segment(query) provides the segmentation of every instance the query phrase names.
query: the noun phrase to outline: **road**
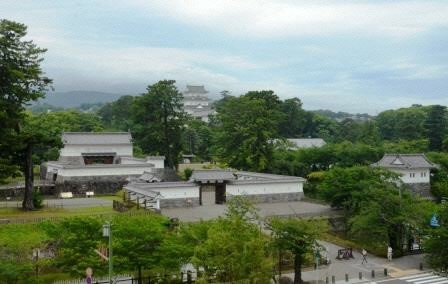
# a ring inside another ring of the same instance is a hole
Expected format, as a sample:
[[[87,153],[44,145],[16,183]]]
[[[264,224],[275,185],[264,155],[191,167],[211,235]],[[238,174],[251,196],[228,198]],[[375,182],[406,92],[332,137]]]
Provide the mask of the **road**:
[[[417,274],[409,276],[402,277],[394,279],[387,280],[374,282],[369,282],[373,284],[375,283],[390,284],[448,284],[448,278],[432,274],[433,273],[420,273],[422,274]]]

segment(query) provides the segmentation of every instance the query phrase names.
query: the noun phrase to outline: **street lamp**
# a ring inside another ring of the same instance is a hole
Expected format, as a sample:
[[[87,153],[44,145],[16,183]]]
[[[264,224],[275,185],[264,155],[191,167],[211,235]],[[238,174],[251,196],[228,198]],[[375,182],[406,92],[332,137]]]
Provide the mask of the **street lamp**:
[[[109,253],[108,252],[109,271],[109,283],[112,284],[113,284],[112,280],[113,268],[113,262],[112,258],[113,254],[112,247],[112,223],[108,221],[103,226],[103,237],[108,237],[108,247]]]

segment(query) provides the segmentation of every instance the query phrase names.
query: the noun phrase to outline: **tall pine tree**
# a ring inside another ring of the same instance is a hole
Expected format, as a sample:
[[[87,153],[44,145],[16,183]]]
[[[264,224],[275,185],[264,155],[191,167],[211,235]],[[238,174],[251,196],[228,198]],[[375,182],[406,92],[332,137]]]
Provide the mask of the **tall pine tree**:
[[[433,105],[430,109],[425,124],[428,140],[429,138],[429,151],[442,151],[443,142],[446,132],[447,125],[446,110],[446,106],[437,105]]]

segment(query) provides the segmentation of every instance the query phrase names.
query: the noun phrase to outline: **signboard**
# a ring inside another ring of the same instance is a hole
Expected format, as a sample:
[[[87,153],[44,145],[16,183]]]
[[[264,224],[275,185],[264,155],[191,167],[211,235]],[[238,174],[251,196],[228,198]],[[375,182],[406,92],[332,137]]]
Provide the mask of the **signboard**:
[[[438,218],[436,214],[434,213],[430,221],[430,226],[433,227],[438,227],[440,226]]]

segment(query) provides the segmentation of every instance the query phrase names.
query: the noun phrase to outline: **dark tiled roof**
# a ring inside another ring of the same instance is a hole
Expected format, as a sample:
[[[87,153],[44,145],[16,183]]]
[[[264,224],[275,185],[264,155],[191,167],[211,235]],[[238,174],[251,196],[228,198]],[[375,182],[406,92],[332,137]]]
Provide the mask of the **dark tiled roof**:
[[[225,181],[232,180],[236,179],[234,175],[231,171],[227,170],[194,170],[192,175],[190,179],[191,181],[200,182],[206,182]]]
[[[62,142],[66,145],[74,144],[77,145],[83,144],[90,145],[99,145],[122,144],[132,144],[132,138],[130,133],[126,132],[101,132],[103,133],[97,132],[63,132],[62,135]]]
[[[205,89],[203,85],[196,86],[192,85],[187,85],[186,88],[187,88],[185,92],[183,93],[199,93],[203,94],[208,93]]]
[[[403,169],[426,168],[436,168],[436,165],[432,163],[428,160],[424,154],[385,154],[381,160],[376,163],[372,164],[372,166],[388,168]]]

